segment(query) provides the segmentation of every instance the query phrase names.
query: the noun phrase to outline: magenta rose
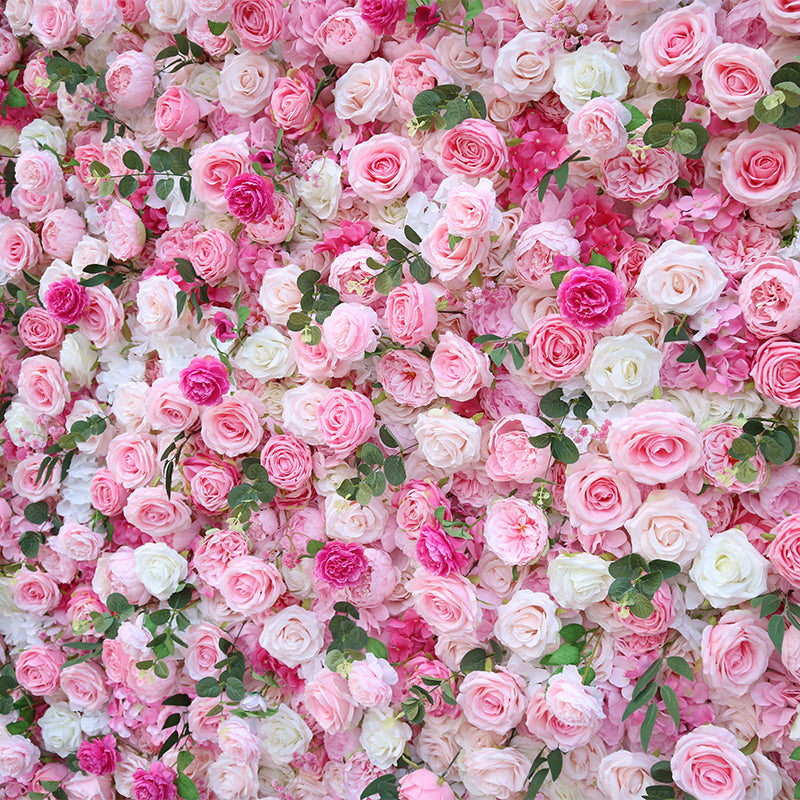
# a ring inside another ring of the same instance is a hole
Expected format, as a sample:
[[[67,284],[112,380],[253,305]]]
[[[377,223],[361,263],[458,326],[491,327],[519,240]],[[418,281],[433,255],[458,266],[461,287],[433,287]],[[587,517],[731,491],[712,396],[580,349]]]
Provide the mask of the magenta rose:
[[[52,317],[65,324],[73,324],[77,323],[87,306],[88,300],[86,288],[70,277],[51,283],[45,294],[45,306]]]
[[[621,281],[610,271],[600,267],[589,266],[575,268],[569,271],[558,288],[558,300],[562,316],[570,323],[582,329],[595,330],[611,323],[625,309],[625,289]]]
[[[94,775],[105,775],[113,772],[119,759],[119,754],[116,749],[116,741],[112,733],[103,737],[82,741],[77,753],[78,764],[82,770]]]
[[[275,208],[274,197],[274,187],[271,181],[264,177],[259,175],[245,173],[231,179],[225,189],[225,197],[229,212],[245,223],[263,223]]]
[[[194,358],[186,368],[179,373],[179,388],[183,395],[192,402],[204,406],[215,406],[221,404],[223,396],[230,390],[230,382],[227,369],[216,357],[210,356],[199,358]]]
[[[148,770],[138,768],[133,774],[132,800],[177,800],[177,790],[174,782],[176,778],[175,772],[160,762],[154,762]]]
[[[361,0],[361,16],[375,33],[379,35],[391,35],[399,21],[405,18],[406,12],[406,0]]]
[[[348,542],[332,541],[325,544],[316,556],[314,568],[314,576],[319,580],[337,588],[357,585],[368,566],[363,546],[356,542]]]

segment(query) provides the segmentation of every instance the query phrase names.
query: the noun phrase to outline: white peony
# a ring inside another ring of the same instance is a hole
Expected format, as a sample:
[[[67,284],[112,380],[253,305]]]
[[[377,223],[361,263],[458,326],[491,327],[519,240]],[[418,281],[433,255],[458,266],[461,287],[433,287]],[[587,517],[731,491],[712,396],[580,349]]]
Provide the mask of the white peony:
[[[41,730],[42,738],[45,749],[63,757],[76,751],[82,741],[81,717],[78,713],[71,711],[68,704],[64,702],[58,702],[51,705],[44,713],[38,722]]]
[[[584,610],[590,605],[605,599],[613,579],[608,570],[608,562],[598,556],[587,553],[570,553],[562,552],[548,566],[547,573],[550,583],[550,594],[562,608]]]
[[[325,220],[329,219],[337,213],[342,192],[342,169],[333,159],[321,157],[315,160],[304,177],[296,182],[296,186],[299,197],[310,210],[319,218]]]
[[[306,752],[313,736],[312,732],[302,717],[285,704],[281,704],[276,714],[266,718],[262,723],[259,731],[262,750],[277,764],[289,764],[296,753],[302,754]]]

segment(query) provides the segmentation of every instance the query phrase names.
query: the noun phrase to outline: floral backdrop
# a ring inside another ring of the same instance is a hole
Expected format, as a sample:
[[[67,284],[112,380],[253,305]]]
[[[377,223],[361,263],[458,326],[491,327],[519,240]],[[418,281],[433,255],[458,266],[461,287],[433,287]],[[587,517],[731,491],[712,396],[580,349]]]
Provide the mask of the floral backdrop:
[[[0,19],[0,442],[0,798],[46,800],[361,800],[770,800],[800,794],[800,470],[797,459],[800,358],[800,10],[799,0],[435,0],[6,0]]]

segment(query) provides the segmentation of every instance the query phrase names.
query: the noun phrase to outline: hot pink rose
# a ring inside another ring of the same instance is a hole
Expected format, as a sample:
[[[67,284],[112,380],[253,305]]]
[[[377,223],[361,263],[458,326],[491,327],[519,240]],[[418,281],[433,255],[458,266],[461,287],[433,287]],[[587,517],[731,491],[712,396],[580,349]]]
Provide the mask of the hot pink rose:
[[[499,130],[490,122],[480,119],[469,118],[460,123],[454,128],[446,132],[441,138],[441,160],[444,171],[448,174],[461,174],[473,177],[490,177],[503,168],[507,159],[507,150],[505,142]]]
[[[434,400],[436,394],[430,361],[416,352],[407,350],[390,350],[378,361],[378,378],[384,391],[398,403],[416,408],[427,405]]]
[[[282,578],[274,565],[254,556],[243,555],[230,560],[222,574],[218,588],[225,602],[231,610],[249,616],[262,613],[272,607],[285,588]]]
[[[28,357],[22,361],[18,385],[19,396],[32,410],[51,416],[56,416],[61,413],[70,397],[70,393],[63,369],[57,361],[46,356],[38,355]]]
[[[594,330],[609,325],[625,309],[625,293],[624,284],[611,271],[598,267],[577,267],[569,271],[560,284],[558,290],[558,301],[562,316],[570,323],[580,328]]]
[[[534,373],[549,381],[565,381],[581,373],[590,364],[594,343],[593,336],[586,331],[572,325],[563,316],[556,314],[548,314],[534,322],[527,337],[527,343],[529,347],[529,364]]]
[[[86,739],[82,741],[77,753],[78,764],[83,771],[95,775],[105,775],[113,772],[115,767],[119,760],[119,754],[116,748],[116,741],[112,733],[92,739]]]
[[[70,277],[49,284],[45,294],[45,305],[49,313],[56,319],[65,324],[74,324],[79,320],[87,305],[88,300],[86,288]]]
[[[476,396],[480,389],[490,385],[492,377],[489,367],[488,355],[461,337],[447,330],[440,338],[431,358],[431,367],[434,377],[434,389],[439,396],[450,398],[457,401],[466,401]]]
[[[142,107],[153,95],[156,83],[154,62],[151,56],[134,50],[129,50],[117,56],[106,74],[106,84],[107,90],[113,102],[124,108],[137,109]]]
[[[793,408],[800,406],[800,343],[783,337],[777,337],[762,344],[756,354],[751,372],[756,388],[761,394],[774,400],[779,404]]]
[[[265,221],[274,210],[274,186],[272,181],[261,175],[244,173],[234,177],[227,183],[224,194],[229,212],[244,223],[260,223]]]
[[[408,193],[420,168],[420,159],[417,150],[409,140],[390,133],[375,135],[352,148],[348,155],[347,162],[348,178],[350,185],[357,195],[371,203],[386,204]]]
[[[179,387],[184,396],[193,403],[203,406],[218,406],[223,402],[223,398],[230,389],[230,381],[227,369],[217,357],[211,356],[193,358],[188,367],[181,371],[179,377]]]
[[[505,735],[522,720],[526,706],[525,683],[520,676],[502,667],[493,672],[475,671],[469,672],[460,685],[457,701],[468,722],[481,730],[494,732],[501,735]]]
[[[38,696],[45,696],[54,694],[57,688],[62,665],[66,660],[60,649],[52,645],[37,645],[27,649],[19,655],[15,668],[16,679],[23,688],[32,694]]]
[[[678,787],[700,800],[744,800],[747,791],[755,776],[751,760],[740,751],[736,737],[727,729],[711,725],[704,725],[679,738],[670,763],[673,779]]]
[[[389,293],[384,312],[385,321],[390,334],[395,341],[408,347],[413,347],[419,344],[431,334],[438,322],[438,316],[435,300],[432,292],[416,282],[406,282],[395,288]]]
[[[284,20],[284,7],[278,0],[234,0],[233,11],[230,21],[232,27],[237,34],[243,47],[257,53],[263,52],[277,39],[282,35]]]
[[[19,336],[25,346],[37,352],[43,352],[56,347],[64,340],[64,330],[62,324],[44,309],[34,306],[27,310],[20,319],[18,327]]]
[[[296,491],[306,484],[312,474],[312,456],[310,447],[303,441],[289,434],[271,436],[261,453],[261,463],[267,471],[271,482],[280,488],[289,491]]]
[[[137,769],[133,774],[133,783],[131,795],[132,800],[177,800],[177,789],[175,785],[176,775],[174,771],[160,762],[154,762],[146,769]]]
[[[314,567],[314,578],[336,588],[359,585],[363,575],[368,568],[363,546],[357,542],[348,542],[332,541],[327,543],[316,553]]]
[[[375,426],[374,410],[370,400],[363,395],[346,389],[337,388],[332,390],[318,405],[318,421],[320,432],[325,443],[339,455],[344,456],[371,437]]]

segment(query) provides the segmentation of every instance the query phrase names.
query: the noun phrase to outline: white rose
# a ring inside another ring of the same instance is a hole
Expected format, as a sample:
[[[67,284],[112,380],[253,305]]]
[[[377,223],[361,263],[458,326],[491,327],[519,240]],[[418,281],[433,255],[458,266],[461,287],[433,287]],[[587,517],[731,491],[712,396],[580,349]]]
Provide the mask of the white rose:
[[[277,65],[260,55],[250,52],[245,52],[235,55],[227,55],[220,76],[220,103],[228,113],[244,117],[253,116],[264,109],[268,103],[278,74]]]
[[[303,270],[298,265],[292,264],[284,267],[267,270],[264,275],[259,293],[259,303],[269,318],[271,324],[285,325],[291,313],[300,311],[301,292],[297,286],[297,278]]]
[[[291,341],[273,326],[267,326],[257,331],[247,338],[233,360],[235,366],[245,370],[258,380],[282,379],[294,373],[296,364],[291,353]]]
[[[402,754],[412,734],[411,728],[406,722],[401,722],[392,710],[384,710],[372,709],[365,713],[361,728],[360,743],[372,764],[382,770],[387,770],[395,763]]]
[[[254,763],[248,763],[242,764],[238,758],[223,754],[208,769],[207,773],[208,787],[218,800],[250,800],[258,795],[259,783],[257,769],[258,765]]]
[[[705,422],[709,425],[724,422],[734,421],[741,417],[747,418],[760,416],[771,417],[776,413],[779,407],[774,401],[768,398],[762,398],[755,389],[749,389],[723,395],[712,393],[707,393],[709,407],[707,415],[701,422]]]
[[[268,620],[259,638],[259,644],[275,658],[290,667],[296,667],[316,657],[322,649],[324,642],[324,628],[316,614],[299,606],[291,606],[282,610]]]
[[[346,120],[358,125],[373,122],[387,112],[391,107],[393,100],[390,77],[390,65],[384,58],[377,58],[364,63],[353,64],[342,77],[338,79],[333,90],[335,115],[341,120]]]
[[[30,21],[33,14],[34,6],[34,0],[7,0],[4,11],[13,33],[17,36],[21,37],[30,33]]]
[[[318,407],[322,400],[330,393],[331,389],[321,383],[310,382],[290,389],[283,395],[282,402],[284,425],[285,429],[307,443],[318,446],[324,443],[318,424]]]
[[[557,606],[547,594],[523,589],[516,592],[509,601],[498,608],[494,633],[500,643],[511,649],[517,656],[524,660],[534,660],[539,658],[549,649],[558,643],[560,626],[556,616]]]
[[[583,610],[593,603],[604,601],[613,578],[608,571],[608,562],[598,556],[587,553],[569,553],[563,552],[550,562],[547,572],[550,583],[550,593],[560,607]]]
[[[185,30],[189,16],[190,8],[186,0],[146,0],[145,4],[149,15],[149,24],[163,33],[179,33]]]
[[[315,160],[304,177],[296,182],[297,193],[306,206],[320,219],[326,220],[335,215],[338,209],[342,191],[342,168],[331,159],[323,157]]]
[[[326,533],[329,538],[346,542],[358,542],[362,544],[367,544],[373,542],[381,536],[385,529],[389,514],[388,510],[379,499],[373,497],[367,505],[362,506],[357,502],[348,500],[336,494],[330,494],[325,499],[325,517]]]
[[[150,386],[144,382],[137,381],[124,383],[117,387],[112,405],[112,412],[118,423],[128,431],[141,431],[145,425],[145,404]]]
[[[644,262],[636,286],[640,294],[653,306],[664,313],[688,314],[692,315],[703,309],[720,296],[728,280],[709,251],[703,246],[687,244],[679,241],[670,240],[663,243]]]
[[[542,32],[524,30],[499,49],[494,68],[494,82],[505,90],[512,100],[520,103],[539,100],[553,87],[553,62],[548,48],[552,41],[550,36]]]
[[[689,575],[712,606],[719,609],[737,605],[764,593],[767,589],[767,575],[769,563],[747,539],[746,535],[740,530],[733,529],[713,535],[694,560]]]
[[[26,125],[21,131],[19,137],[20,151],[37,150],[43,145],[53,149],[60,155],[66,155],[67,141],[65,133],[60,127],[40,118]]]
[[[75,752],[81,743],[82,735],[80,722],[81,718],[80,714],[70,710],[69,705],[64,702],[58,702],[53,704],[47,709],[39,720],[43,743],[46,750],[53,752],[62,757]]]
[[[86,266],[92,264],[107,264],[109,257],[108,244],[87,234],[81,238],[72,255],[71,264],[75,270],[82,269]]]
[[[142,280],[139,285],[136,302],[138,308],[136,317],[138,322],[149,333],[169,334],[178,331],[182,326],[182,322],[186,317],[185,309],[179,318],[177,311],[177,295],[180,290],[179,286],[169,278],[163,275],[158,275]]]
[[[206,100],[210,102],[216,102],[219,98],[220,70],[209,64],[197,64],[184,69],[186,77],[183,87],[192,95]]]
[[[563,104],[571,111],[577,111],[592,98],[593,93],[619,100],[623,100],[627,94],[629,78],[624,66],[618,57],[598,42],[593,42],[575,51],[557,56],[554,68],[554,90],[559,96]]]
[[[593,398],[600,401],[633,403],[651,396],[659,380],[663,354],[642,337],[636,334],[626,334],[621,336],[602,338],[595,347],[590,364],[585,376]]]
[[[604,757],[599,765],[597,776],[598,787],[606,797],[611,797],[617,800],[636,800],[644,796],[645,789],[652,784],[650,769],[657,761],[655,757],[642,753],[619,750]]]
[[[286,567],[284,561],[280,569],[287,591],[297,598],[303,600],[315,596],[314,584],[312,574],[312,560],[304,559],[297,566],[290,568]]]
[[[39,415],[34,413],[20,401],[16,400],[11,403],[5,414],[5,424],[10,439],[15,446],[20,447],[32,439],[38,439],[45,440],[46,431],[43,425],[36,423]]]
[[[163,542],[143,544],[135,550],[134,556],[136,576],[145,588],[154,596],[161,600],[165,600],[176,591],[180,583],[188,576],[188,565],[186,559]]]
[[[420,451],[428,463],[435,467],[451,471],[456,471],[477,461],[480,457],[481,435],[481,428],[474,420],[464,418],[445,408],[437,408],[421,414],[413,426],[413,431],[419,445]]]
[[[313,735],[310,729],[301,716],[286,705],[281,703],[277,713],[265,719],[261,724],[260,735],[262,749],[276,764],[289,764],[296,753],[305,753],[312,739]]]
[[[65,372],[69,374],[71,381],[81,386],[89,384],[97,367],[97,352],[88,339],[79,330],[65,336],[60,350],[59,361]]]

